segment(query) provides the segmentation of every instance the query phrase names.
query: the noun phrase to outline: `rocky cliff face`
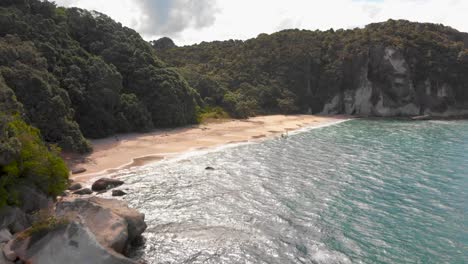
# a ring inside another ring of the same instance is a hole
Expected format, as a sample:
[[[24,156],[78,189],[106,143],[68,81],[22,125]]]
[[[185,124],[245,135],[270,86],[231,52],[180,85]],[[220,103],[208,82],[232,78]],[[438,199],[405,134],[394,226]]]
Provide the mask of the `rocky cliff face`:
[[[238,109],[245,110],[245,108],[257,114],[284,113],[302,113],[345,114],[365,116],[405,116],[424,115],[443,116],[468,115],[468,35],[446,26],[426,23],[418,23],[402,20],[390,20],[383,23],[370,24],[364,28],[345,30],[312,31],[304,30],[286,30],[269,35],[261,34],[256,38],[244,41],[231,41],[202,43],[198,45],[171,48],[158,51],[162,58],[174,66],[179,67],[193,86],[199,90],[205,102],[216,102],[235,114]],[[222,91],[226,96],[221,104],[217,99]],[[206,79],[215,80],[210,83],[200,81]],[[214,97],[205,91],[210,90]]]
[[[414,75],[406,57],[401,51],[393,47],[378,46],[370,48],[368,53],[357,68],[353,70],[358,79],[357,85],[338,92],[323,107],[322,114],[344,114],[364,116],[410,116],[421,115],[444,116],[468,115],[468,109],[463,107],[463,102],[457,104],[456,94],[453,87],[449,83],[439,79],[435,80],[430,77],[422,81],[415,80]]]

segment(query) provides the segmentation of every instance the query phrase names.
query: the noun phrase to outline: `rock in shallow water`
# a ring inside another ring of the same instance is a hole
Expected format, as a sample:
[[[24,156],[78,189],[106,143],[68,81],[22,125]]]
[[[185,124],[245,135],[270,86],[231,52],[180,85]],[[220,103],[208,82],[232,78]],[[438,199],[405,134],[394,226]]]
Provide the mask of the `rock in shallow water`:
[[[107,178],[102,178],[93,183],[92,188],[92,190],[98,192],[108,190],[122,185],[124,182],[119,180]]]
[[[10,259],[17,256],[22,260],[28,263],[43,263],[52,264],[75,263],[126,264],[135,264],[136,262],[125,257],[103,246],[96,238],[95,234],[85,225],[78,222],[73,221],[66,225],[62,226],[43,234],[35,234],[30,237],[22,239],[17,239],[13,240],[5,246],[4,251],[14,254],[10,254]]]
[[[77,190],[82,189],[82,185],[79,183],[75,183],[71,184],[68,188],[68,190],[72,191],[76,191]]]
[[[92,190],[88,188],[86,188],[73,192],[73,194],[82,195],[89,195],[93,193],[93,191]]]
[[[78,174],[86,172],[86,169],[84,168],[76,168],[72,170],[72,174]]]
[[[10,232],[15,233],[22,231],[30,226],[30,222],[25,213],[18,208],[16,207],[12,207],[6,206],[1,209],[0,210],[0,229],[7,228]]]
[[[127,194],[127,193],[121,190],[113,190],[112,192],[112,196],[123,196]]]

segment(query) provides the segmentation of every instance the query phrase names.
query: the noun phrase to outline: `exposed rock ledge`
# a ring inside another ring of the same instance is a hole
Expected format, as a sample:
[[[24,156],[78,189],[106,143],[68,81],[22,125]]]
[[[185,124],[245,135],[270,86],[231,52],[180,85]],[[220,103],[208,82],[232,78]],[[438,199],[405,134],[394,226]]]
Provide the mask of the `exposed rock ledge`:
[[[10,262],[19,259],[28,263],[46,263],[50,264],[61,263],[104,263],[131,264],[136,262],[124,256],[133,242],[138,240],[146,228],[144,220],[144,215],[135,210],[128,207],[126,203],[118,200],[106,199],[95,197],[82,198],[70,197],[57,203],[54,214],[57,219],[61,219],[62,223],[49,230],[35,232],[29,235],[27,230],[17,234],[3,248],[3,254]]]

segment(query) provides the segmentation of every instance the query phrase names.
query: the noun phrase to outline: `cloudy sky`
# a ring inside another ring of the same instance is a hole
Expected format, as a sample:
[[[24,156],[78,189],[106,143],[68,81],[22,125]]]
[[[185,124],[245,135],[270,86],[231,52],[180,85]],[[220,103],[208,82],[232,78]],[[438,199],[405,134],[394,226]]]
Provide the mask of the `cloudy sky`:
[[[397,19],[405,19],[413,21],[441,23],[468,33],[468,0],[110,0],[54,0],[58,5],[67,6],[75,6],[83,8],[96,10],[106,14],[125,25],[138,31],[145,39],[150,40],[165,36],[171,37],[179,45],[183,45],[215,40],[238,39],[245,39],[254,37],[261,33],[270,33],[289,28],[313,29],[346,28],[360,27],[369,23],[385,21],[390,18]]]

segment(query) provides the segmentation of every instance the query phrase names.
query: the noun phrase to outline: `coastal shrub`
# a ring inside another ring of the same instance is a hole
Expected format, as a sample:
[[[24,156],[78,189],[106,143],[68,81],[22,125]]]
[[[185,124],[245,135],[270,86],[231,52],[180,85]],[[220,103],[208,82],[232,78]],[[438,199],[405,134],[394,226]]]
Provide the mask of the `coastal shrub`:
[[[19,234],[19,239],[25,239],[29,237],[36,236],[40,236],[48,233],[52,230],[68,225],[70,221],[64,217],[59,217],[55,216],[51,210],[47,209],[43,209],[33,214],[32,217],[34,220],[30,228],[27,229],[23,232]]]
[[[19,185],[31,185],[48,195],[54,197],[63,192],[66,188],[69,172],[65,163],[59,156],[60,149],[55,146],[47,146],[42,140],[38,129],[30,126],[18,117],[7,117],[3,116],[1,119],[4,124],[1,142],[1,148],[7,148],[4,142],[9,142],[13,153],[11,159],[0,165],[0,207],[9,204],[17,204],[17,198],[16,190]]]
[[[203,123],[210,120],[217,120],[228,119],[231,117],[230,116],[223,108],[219,107],[213,107],[207,106],[197,111],[198,112],[197,116],[197,120],[199,123]]]

